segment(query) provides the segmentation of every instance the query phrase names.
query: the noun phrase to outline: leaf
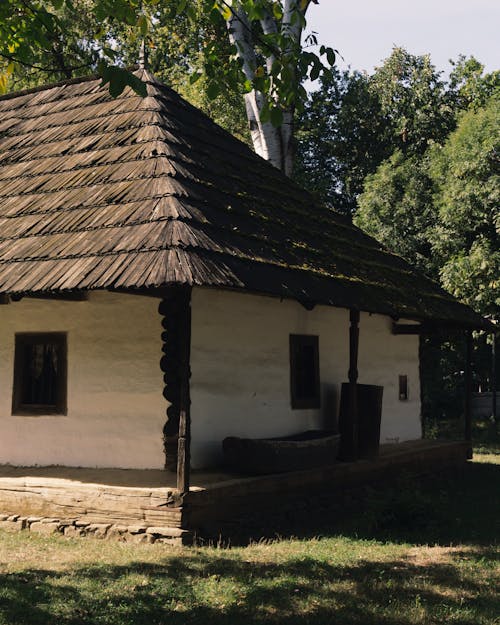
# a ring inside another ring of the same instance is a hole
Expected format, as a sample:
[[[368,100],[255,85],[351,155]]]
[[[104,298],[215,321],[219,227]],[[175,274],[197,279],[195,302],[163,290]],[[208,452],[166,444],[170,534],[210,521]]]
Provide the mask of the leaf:
[[[196,82],[201,78],[202,74],[201,72],[193,72],[189,77],[189,82],[190,84],[194,84]]]
[[[331,48],[327,48],[326,51],[326,55],[328,63],[332,66],[335,64],[336,59],[336,55],[335,51]]]
[[[218,9],[223,18],[227,21],[230,20],[233,14],[230,6],[225,3],[221,3],[218,5]]]
[[[256,78],[261,78],[264,76],[265,72],[264,67],[262,66],[258,66],[260,67],[257,67],[254,74]]]
[[[9,77],[7,73],[1,73],[0,76],[0,94],[4,94],[5,93],[7,89],[8,81]]]
[[[274,127],[278,127],[282,125],[283,121],[283,111],[278,107],[274,107],[270,109],[270,120],[272,124]]]
[[[321,63],[314,63],[310,71],[309,77],[311,81],[313,81],[317,80],[320,74],[322,68]]]
[[[115,66],[105,66],[102,71],[102,85],[109,84],[109,92],[111,96],[115,98],[119,96],[127,86],[131,87],[136,93],[142,97],[147,96],[147,85],[131,72],[123,68]]]
[[[219,95],[220,91],[220,85],[215,81],[210,81],[208,84],[206,92],[208,98],[212,100],[214,99]]]
[[[273,2],[273,9],[272,7],[273,14],[276,20],[280,21],[283,17],[283,13],[281,5],[277,2]]]
[[[149,26],[147,18],[145,15],[140,15],[137,21],[137,26],[139,29],[142,36],[146,36],[148,34],[149,30]]]

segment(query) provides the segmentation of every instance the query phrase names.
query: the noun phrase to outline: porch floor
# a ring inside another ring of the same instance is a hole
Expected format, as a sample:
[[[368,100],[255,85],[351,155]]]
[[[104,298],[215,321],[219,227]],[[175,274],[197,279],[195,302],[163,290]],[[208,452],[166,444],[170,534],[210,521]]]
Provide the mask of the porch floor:
[[[74,488],[97,487],[137,489],[147,491],[172,492],[176,490],[176,473],[158,469],[128,469],[51,466],[45,467],[21,467],[9,465],[0,465],[0,490],[5,487],[27,488],[44,486],[49,487]],[[355,466],[361,470],[381,461],[396,458],[402,454],[441,448],[454,444],[449,441],[423,440],[415,440],[381,445],[378,457],[371,460],[359,460],[354,463],[337,463],[327,468],[331,472]],[[291,475],[289,473],[260,476],[247,476],[218,469],[212,470],[191,470],[191,491],[196,492],[214,487],[220,488],[225,483],[265,481],[274,477]],[[309,473],[309,471],[299,471],[292,474]]]
[[[211,526],[215,521],[221,528],[225,521],[250,509],[264,511],[272,505],[284,505],[305,495],[310,496],[317,492],[328,494],[353,485],[381,479],[404,470],[420,473],[438,470],[465,463],[467,446],[464,442],[418,440],[381,446],[379,456],[373,459],[354,462],[340,462],[323,468],[261,476],[243,476],[221,471],[193,471],[191,477],[192,486],[183,506],[174,503],[176,475],[160,470],[102,469],[59,467],[26,467],[0,466],[0,515],[15,515],[84,520],[90,523],[138,523],[148,526],[163,526],[194,530]]]

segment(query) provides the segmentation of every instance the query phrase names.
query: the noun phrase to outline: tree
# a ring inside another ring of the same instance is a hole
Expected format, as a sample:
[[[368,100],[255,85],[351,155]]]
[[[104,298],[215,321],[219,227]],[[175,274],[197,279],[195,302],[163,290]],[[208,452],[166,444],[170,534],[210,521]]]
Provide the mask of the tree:
[[[392,156],[381,164],[376,173],[366,177],[363,194],[359,197],[355,223],[393,251],[407,259],[415,266],[436,278],[437,273],[432,254],[429,233],[434,226],[435,214],[433,203],[433,183],[428,170],[428,159],[414,154],[406,157],[399,149]]]
[[[365,177],[373,173],[381,163],[397,150],[404,156],[423,155],[430,143],[443,141],[455,125],[454,101],[428,56],[415,56],[400,48],[394,48],[391,54],[371,76],[357,72],[333,73],[333,77],[322,80],[321,89],[312,96],[299,120],[297,173],[302,183],[311,190],[317,190],[330,205],[343,212],[355,213],[357,209],[357,198],[362,193]]]
[[[117,45],[117,35],[124,32],[132,43],[142,39],[154,40],[155,29],[164,23],[162,18],[169,14],[171,27],[185,18],[196,24],[203,42],[200,48],[196,48],[202,72],[187,64],[192,83],[203,75],[207,78],[206,91],[209,98],[214,98],[226,88],[239,89],[244,93],[245,105],[253,146],[258,153],[288,174],[292,172],[293,152],[292,140],[294,112],[301,109],[308,95],[301,84],[306,77],[315,81],[327,69],[320,57],[324,56],[329,66],[335,62],[335,52],[330,48],[321,47],[319,56],[303,47],[301,41],[308,5],[315,0],[176,0],[160,3],[155,0],[29,0],[4,0],[0,6],[0,58],[4,60],[3,84],[13,72],[16,64],[56,75],[62,73],[66,78],[74,71],[81,73],[96,69],[109,86],[111,95],[117,95],[128,85],[144,95],[146,86],[133,74],[122,66],[125,56]],[[77,25],[82,23],[82,14],[97,26],[88,30],[78,30]],[[219,36],[223,27],[226,32],[224,38]],[[313,34],[308,41],[317,43]]]
[[[390,156],[394,148],[390,126],[382,113],[378,96],[370,88],[370,76],[361,73],[335,70],[321,81],[321,88],[311,94],[303,113],[298,117],[296,139],[297,149],[294,175],[298,182],[334,209],[345,214],[353,214],[356,209],[358,196],[362,191],[365,178],[369,173],[373,173],[381,162]]]
[[[483,314],[500,319],[500,178],[498,167],[500,148],[500,95],[493,95],[484,107],[468,111],[461,117],[457,128],[450,136],[442,148],[433,149],[432,173],[436,186],[435,200],[437,212],[436,228],[431,234],[432,248],[439,264],[442,283],[445,288]]]

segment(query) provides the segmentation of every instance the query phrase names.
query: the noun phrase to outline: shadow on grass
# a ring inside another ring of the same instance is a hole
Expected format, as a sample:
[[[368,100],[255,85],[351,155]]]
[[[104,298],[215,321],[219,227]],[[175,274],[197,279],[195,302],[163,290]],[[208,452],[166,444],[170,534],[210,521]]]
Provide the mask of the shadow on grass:
[[[316,558],[307,553],[283,560],[283,565],[272,562],[245,562],[244,552],[202,549],[181,551],[178,555],[165,557],[159,550],[157,563],[131,562],[125,566],[105,563],[59,571],[40,569],[0,575],[0,625],[179,625],[183,624],[254,625],[407,625],[418,623],[452,622],[456,625],[487,625],[497,617],[497,597],[493,579],[497,553],[493,546],[498,539],[500,465],[468,463],[459,475],[440,475],[418,480],[403,475],[387,484],[344,494],[333,500],[319,498],[272,522],[271,536],[277,532],[284,536],[333,536],[340,533],[346,536],[418,544],[465,545],[452,553],[453,563],[425,559],[425,551],[418,561],[410,556],[379,562],[363,559],[343,565],[334,564],[327,544]],[[254,525],[251,529],[254,537],[266,536],[266,532]]]
[[[487,623],[496,615],[496,590],[479,581],[471,570],[467,577],[454,566],[433,563],[422,566],[405,559],[382,562],[359,561],[354,565],[338,566],[310,557],[288,560],[285,566],[269,563],[250,563],[218,553],[201,550],[167,558],[156,564],[133,562],[125,566],[100,565],[63,572],[33,570],[20,574],[0,575],[0,623],[12,625],[161,625],[179,625],[187,623],[230,625],[272,623],[278,625],[368,625],[409,625],[416,622],[446,622],[451,616],[454,624]]]
[[[243,545],[252,540],[293,537],[306,538],[317,536],[333,536],[341,534],[345,536],[403,543],[426,544],[447,546],[451,544],[488,545],[497,542],[500,535],[500,464],[467,463],[460,471],[418,478],[403,474],[382,484],[346,489],[335,494],[315,495],[307,499],[298,498],[292,510],[257,513],[250,517],[240,518],[232,524],[225,522],[223,535],[217,527],[206,533],[213,541],[220,540],[222,545]]]

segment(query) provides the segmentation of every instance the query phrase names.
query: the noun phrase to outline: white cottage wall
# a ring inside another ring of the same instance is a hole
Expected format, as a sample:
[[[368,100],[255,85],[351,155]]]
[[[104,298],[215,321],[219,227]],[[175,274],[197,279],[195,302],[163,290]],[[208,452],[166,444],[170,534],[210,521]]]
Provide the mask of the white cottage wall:
[[[318,306],[309,312],[297,302],[254,295],[195,288],[192,301],[191,392],[191,408],[192,430],[191,457],[194,469],[209,466],[221,461],[221,442],[225,436],[261,437],[284,435],[307,429],[331,426],[336,415],[341,382],[347,381],[349,349],[349,313],[346,309]],[[417,336],[391,335],[391,321],[386,316],[362,314],[361,318],[359,382],[384,385],[384,397],[381,442],[420,438],[420,414]],[[292,410],[290,400],[289,355],[289,337],[291,333],[319,335],[322,406],[320,410]],[[408,374],[410,384],[410,400],[401,403],[397,395],[399,374]]]
[[[58,465],[92,467],[160,468],[164,466],[162,430],[165,420],[166,403],[162,396],[163,382],[159,364],[161,356],[161,320],[157,311],[158,299],[104,292],[92,292],[88,301],[78,302],[26,299],[0,307],[0,462],[24,466],[41,465]],[[68,358],[68,415],[34,416],[11,416],[15,336],[16,332],[67,332]]]
[[[385,316],[362,313],[360,317],[359,355],[358,359],[359,383],[380,385],[384,386],[380,442],[387,443],[418,439],[422,437],[420,409],[419,340],[418,335],[393,335],[391,331],[392,327],[392,320]],[[406,375],[408,379],[408,399],[403,401],[399,400],[399,375]]]

